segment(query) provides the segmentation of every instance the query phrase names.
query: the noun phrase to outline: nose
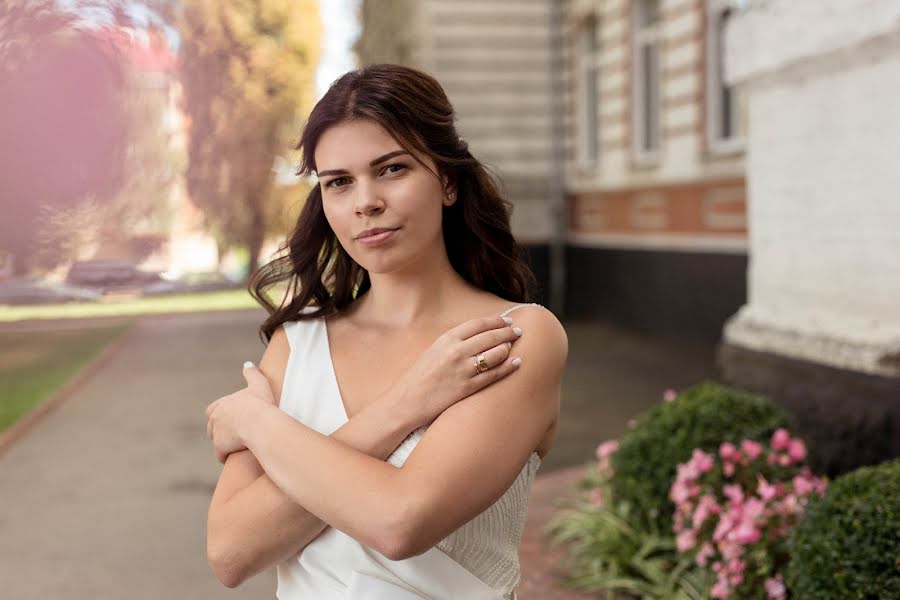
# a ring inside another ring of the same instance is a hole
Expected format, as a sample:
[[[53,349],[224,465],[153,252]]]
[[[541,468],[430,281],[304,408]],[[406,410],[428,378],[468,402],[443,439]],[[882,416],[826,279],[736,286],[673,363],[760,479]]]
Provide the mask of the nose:
[[[357,192],[355,200],[354,209],[357,214],[364,215],[371,215],[378,214],[384,207],[383,199],[376,185],[371,182],[360,180],[357,186]]]

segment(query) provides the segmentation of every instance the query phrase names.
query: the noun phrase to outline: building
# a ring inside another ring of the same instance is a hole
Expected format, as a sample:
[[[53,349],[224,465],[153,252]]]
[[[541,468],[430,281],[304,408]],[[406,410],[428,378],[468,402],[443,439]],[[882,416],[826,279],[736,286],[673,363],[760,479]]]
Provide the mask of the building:
[[[520,0],[515,2],[456,0],[406,0],[396,1],[364,0],[361,5],[362,32],[355,48],[361,64],[391,62],[417,67],[434,75],[443,86],[458,113],[458,130],[474,155],[499,175],[505,197],[514,203],[512,222],[514,233],[529,252],[537,276],[548,300],[550,284],[550,251],[554,241],[562,239],[563,198],[559,180],[561,145],[554,121],[559,115],[553,108],[552,32],[553,4],[545,0]]]
[[[565,188],[568,211],[566,238],[568,247],[566,308],[569,315],[609,318],[660,334],[688,335],[714,341],[719,338],[723,322],[745,301],[747,252],[744,146],[747,126],[745,98],[723,80],[724,28],[737,9],[733,2],[686,0],[570,0],[564,3],[561,36],[564,53]]]
[[[900,4],[893,0],[770,0],[757,3],[737,18],[727,38],[732,42],[726,60],[730,80],[745,89],[752,126],[749,133],[747,174],[750,191],[749,291],[747,302],[727,324],[719,360],[727,378],[745,387],[770,394],[791,408],[803,432],[816,446],[816,455],[830,474],[900,455],[900,168]]]
[[[732,3],[691,0],[518,0],[514,1],[434,0],[390,2],[366,1],[361,6],[362,34],[356,47],[361,63],[396,62],[421,68],[438,77],[458,111],[460,131],[475,155],[498,169],[514,207],[513,232],[528,247],[547,302],[570,317],[607,318],[664,334],[688,334],[712,341],[719,339],[722,324],[744,303],[747,242],[743,152],[747,113],[741,95],[723,82],[721,58],[724,26],[735,10]]]
[[[725,380],[767,394],[788,405],[829,474],[900,455],[900,210],[897,200],[900,143],[900,7],[893,0],[517,0],[362,1],[362,34],[356,48],[362,63],[397,62],[426,69],[441,81],[458,111],[460,130],[475,154],[497,167],[507,183],[507,195],[515,204],[513,232],[527,244],[550,306],[567,317],[608,319],[663,335],[676,335],[719,346],[718,359]]]

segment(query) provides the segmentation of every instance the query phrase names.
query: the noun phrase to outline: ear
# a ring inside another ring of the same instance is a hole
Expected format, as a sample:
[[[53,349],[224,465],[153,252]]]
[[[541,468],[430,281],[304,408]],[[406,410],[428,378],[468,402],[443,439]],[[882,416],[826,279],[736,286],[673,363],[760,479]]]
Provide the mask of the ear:
[[[442,204],[446,206],[451,206],[455,203],[457,199],[456,186],[446,176],[442,177],[443,193]]]

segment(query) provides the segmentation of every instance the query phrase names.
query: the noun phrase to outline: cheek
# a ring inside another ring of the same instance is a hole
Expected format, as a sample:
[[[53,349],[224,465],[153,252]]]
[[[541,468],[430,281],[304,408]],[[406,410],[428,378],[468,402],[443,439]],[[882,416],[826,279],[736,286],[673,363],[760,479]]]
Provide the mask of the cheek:
[[[343,217],[340,211],[333,206],[333,203],[323,203],[323,212],[328,224],[339,240],[343,240],[347,234],[346,229],[346,218]]]

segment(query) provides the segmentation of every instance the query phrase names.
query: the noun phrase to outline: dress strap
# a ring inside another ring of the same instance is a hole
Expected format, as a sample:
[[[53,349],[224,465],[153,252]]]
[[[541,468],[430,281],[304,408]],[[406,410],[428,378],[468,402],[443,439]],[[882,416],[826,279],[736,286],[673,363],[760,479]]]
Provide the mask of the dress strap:
[[[537,303],[523,303],[512,306],[499,315],[501,317],[505,316],[512,311],[525,306],[542,306]]]

